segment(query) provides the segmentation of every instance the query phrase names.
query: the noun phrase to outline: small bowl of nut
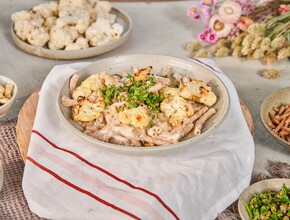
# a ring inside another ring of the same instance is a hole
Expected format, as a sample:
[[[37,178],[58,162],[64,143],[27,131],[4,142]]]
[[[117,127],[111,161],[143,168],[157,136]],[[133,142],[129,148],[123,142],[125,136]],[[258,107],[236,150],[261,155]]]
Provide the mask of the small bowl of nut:
[[[290,87],[286,87],[274,92],[267,97],[262,104],[260,112],[261,119],[263,124],[267,130],[273,137],[277,139],[278,142],[286,148],[290,150]]]
[[[2,75],[0,75],[0,118],[5,116],[13,104],[15,100],[17,93],[17,87],[16,83],[12,80]]]

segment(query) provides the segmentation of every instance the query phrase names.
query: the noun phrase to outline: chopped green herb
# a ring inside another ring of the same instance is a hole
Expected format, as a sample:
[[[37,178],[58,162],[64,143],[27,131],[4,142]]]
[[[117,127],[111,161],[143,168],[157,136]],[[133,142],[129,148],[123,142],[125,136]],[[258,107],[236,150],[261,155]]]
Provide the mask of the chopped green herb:
[[[276,220],[280,220],[289,219],[290,215],[290,188],[287,188],[285,184],[284,183],[282,189],[278,192],[273,192],[259,193],[255,193],[252,198],[246,205],[246,209],[249,215],[250,219],[251,220],[263,219]]]
[[[115,85],[111,85],[109,88],[102,90],[102,92],[106,106],[110,105],[114,96],[115,96],[116,88],[116,86]]]

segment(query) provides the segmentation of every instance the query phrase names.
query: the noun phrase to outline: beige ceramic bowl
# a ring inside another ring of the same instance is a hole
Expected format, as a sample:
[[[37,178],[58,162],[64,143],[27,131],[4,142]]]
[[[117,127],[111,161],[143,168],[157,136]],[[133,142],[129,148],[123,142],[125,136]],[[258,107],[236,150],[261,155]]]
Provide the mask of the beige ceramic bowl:
[[[15,33],[13,29],[13,24],[11,28],[11,33],[12,39],[16,45],[18,47],[22,50],[28,53],[41,57],[52,59],[68,60],[86,58],[102,54],[110,51],[115,49],[120,46],[128,40],[132,30],[132,23],[131,19],[128,14],[121,10],[113,6],[111,14],[116,15],[116,20],[119,24],[123,26],[123,32],[120,38],[117,40],[112,41],[100,46],[90,47],[86,49],[78,50],[52,50],[48,48],[34,46],[18,38]]]
[[[260,112],[261,119],[263,124],[269,133],[282,145],[286,148],[290,150],[290,143],[281,138],[277,135],[271,131],[272,130],[268,127],[268,123],[272,121],[271,120],[269,114],[270,111],[273,111],[273,107],[277,107],[281,105],[282,104],[290,104],[290,87],[286,87],[286,88],[281,89],[273,93],[266,98],[262,104]]]
[[[133,151],[149,151],[169,149],[187,145],[191,147],[195,143],[203,140],[217,128],[222,123],[228,112],[230,99],[227,88],[218,76],[209,68],[202,66],[198,61],[190,61],[179,58],[169,56],[148,54],[139,54],[135,55],[118,56],[100,60],[90,65],[77,73],[80,77],[79,82],[81,82],[89,76],[102,71],[106,71],[111,74],[127,72],[132,72],[131,67],[136,66],[142,68],[149,66],[153,67],[152,71],[158,72],[163,68],[168,66],[174,69],[172,71],[185,75],[202,80],[212,85],[212,89],[216,94],[218,98],[217,103],[213,106],[218,112],[206,122],[201,135],[194,137],[190,137],[178,143],[165,146],[139,147],[122,146],[97,140],[83,133],[81,128],[72,120],[71,112],[71,108],[65,107],[60,103],[60,100],[63,95],[70,97],[69,86],[70,77],[65,80],[58,93],[58,111],[63,122],[67,125],[69,129],[73,129],[79,135],[84,138],[85,138],[99,146],[109,148]]]
[[[276,178],[274,179],[269,179],[260,181],[251,185],[243,191],[238,201],[238,208],[240,216],[243,220],[250,220],[250,218],[247,212],[246,207],[246,203],[248,203],[251,199],[253,197],[254,193],[260,193],[274,191],[280,191],[284,183],[285,183],[288,188],[290,187],[290,179],[282,179]]]
[[[12,106],[16,98],[17,92],[17,88],[18,90],[16,83],[12,80],[4,76],[0,75],[0,85],[4,85],[8,83],[11,84],[13,84],[12,98],[6,103],[2,105],[0,105],[0,117],[4,117]]]

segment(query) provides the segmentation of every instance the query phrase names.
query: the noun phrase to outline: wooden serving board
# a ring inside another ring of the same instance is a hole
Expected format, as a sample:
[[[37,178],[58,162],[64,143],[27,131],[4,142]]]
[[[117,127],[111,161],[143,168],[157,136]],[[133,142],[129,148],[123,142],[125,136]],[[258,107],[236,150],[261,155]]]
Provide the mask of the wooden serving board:
[[[36,91],[27,99],[20,111],[18,117],[16,128],[17,142],[23,159],[25,162],[31,135],[33,125],[39,97],[38,95],[39,91]],[[254,133],[254,126],[252,116],[248,108],[241,99],[240,104],[245,118],[250,131],[253,136]]]

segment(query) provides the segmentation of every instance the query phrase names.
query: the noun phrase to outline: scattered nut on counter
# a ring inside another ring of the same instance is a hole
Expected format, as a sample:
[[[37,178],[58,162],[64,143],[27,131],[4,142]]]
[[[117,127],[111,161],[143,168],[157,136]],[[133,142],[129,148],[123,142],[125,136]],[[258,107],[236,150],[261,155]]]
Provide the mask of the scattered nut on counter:
[[[3,85],[0,85],[0,106],[5,104],[6,103],[11,99],[13,94],[12,95],[13,88],[13,84],[7,84]]]

